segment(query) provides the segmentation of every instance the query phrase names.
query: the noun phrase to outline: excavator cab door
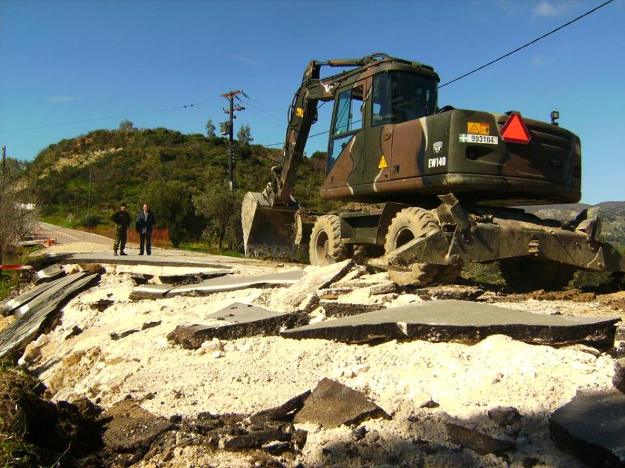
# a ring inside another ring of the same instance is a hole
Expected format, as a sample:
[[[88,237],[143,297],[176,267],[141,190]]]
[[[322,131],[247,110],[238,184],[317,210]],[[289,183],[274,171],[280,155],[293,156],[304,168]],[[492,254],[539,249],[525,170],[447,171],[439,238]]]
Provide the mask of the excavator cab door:
[[[329,140],[327,164],[326,172],[327,176],[324,188],[332,189],[349,188],[362,183],[362,155],[365,144],[363,127],[365,106],[364,95],[364,82],[357,82],[352,86],[337,91]]]

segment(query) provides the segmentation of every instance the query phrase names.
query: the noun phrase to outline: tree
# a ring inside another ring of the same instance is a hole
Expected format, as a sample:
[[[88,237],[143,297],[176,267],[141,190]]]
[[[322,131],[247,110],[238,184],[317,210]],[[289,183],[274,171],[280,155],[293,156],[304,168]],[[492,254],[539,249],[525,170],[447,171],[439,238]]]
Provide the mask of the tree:
[[[214,186],[208,191],[194,196],[193,201],[197,214],[202,216],[208,220],[207,236],[216,238],[219,250],[222,250],[224,241],[227,241],[230,248],[235,249],[239,247],[242,238],[240,232],[240,216],[241,196],[238,192],[233,193],[224,187]]]
[[[18,161],[11,158],[6,159],[6,172],[0,175],[1,180],[0,191],[0,264],[3,264],[3,256],[14,248],[18,242],[33,230],[34,224],[34,218],[33,205],[25,202],[28,201],[17,190],[19,178],[24,167],[24,165]],[[10,167],[14,171],[9,171]]]
[[[237,138],[239,142],[240,145],[248,145],[254,140],[251,136],[251,130],[249,126],[250,125],[242,125],[237,133]]]
[[[196,214],[192,200],[192,193],[187,184],[178,180],[172,180],[163,182],[155,182],[150,185],[144,194],[143,200],[149,203],[156,216],[157,225],[167,227],[172,245],[177,248],[181,243],[198,239],[206,221]]]
[[[205,126],[206,130],[207,137],[211,139],[216,137],[216,128],[214,124],[213,123],[212,119],[208,119],[208,120]]]
[[[120,122],[118,129],[119,131],[128,133],[136,131],[136,129],[133,122],[127,119],[125,119]]]

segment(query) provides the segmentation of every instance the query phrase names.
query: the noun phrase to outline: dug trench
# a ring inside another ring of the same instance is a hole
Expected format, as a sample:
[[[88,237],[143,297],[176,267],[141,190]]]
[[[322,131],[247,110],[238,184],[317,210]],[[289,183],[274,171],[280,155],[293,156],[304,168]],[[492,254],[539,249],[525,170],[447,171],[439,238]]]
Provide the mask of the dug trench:
[[[568,430],[561,418],[550,425],[551,416],[581,392],[613,392],[614,367],[621,352],[604,343],[615,340],[613,318],[622,316],[620,292],[593,294],[578,302],[566,294],[513,296],[471,283],[421,289],[395,286],[384,274],[371,274],[347,262],[327,269],[277,266],[232,271],[232,281],[214,280],[194,272],[196,284],[166,285],[166,293],[155,299],[132,298],[133,274],[145,275],[150,287],[160,275],[105,265],[98,287],[85,290],[64,306],[53,330],[45,329],[21,354],[22,369],[4,367],[11,374],[28,380],[29,399],[11,392],[7,401],[32,401],[24,406],[38,411],[20,410],[26,425],[2,437],[22,445],[13,461],[65,466],[189,466],[259,466],[466,465],[490,466],[523,465],[581,466],[573,449],[584,445],[580,435]],[[390,326],[385,316],[370,333],[362,325],[356,340],[347,343],[324,338],[288,339],[285,330],[340,321],[408,306],[417,311],[429,304],[460,311],[491,306],[535,313],[552,330],[551,320],[575,321],[574,327],[601,326],[598,342],[558,329],[557,334],[541,334],[541,344],[531,344],[514,335],[520,324],[486,335],[474,327],[450,342],[433,339],[442,336],[429,328],[426,336],[384,335],[384,330],[412,330],[409,325]],[[48,432],[41,437],[37,421],[47,421]],[[558,445],[550,440],[550,426],[557,427]],[[618,447],[607,448],[599,456],[607,459]],[[178,287],[184,294],[167,295]]]

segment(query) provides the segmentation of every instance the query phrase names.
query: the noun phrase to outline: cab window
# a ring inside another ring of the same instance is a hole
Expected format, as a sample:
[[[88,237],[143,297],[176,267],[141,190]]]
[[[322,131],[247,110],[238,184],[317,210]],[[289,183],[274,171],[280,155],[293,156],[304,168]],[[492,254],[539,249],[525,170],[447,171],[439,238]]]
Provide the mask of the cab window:
[[[327,163],[327,171],[329,171],[334,165],[339,156],[351,139],[356,131],[362,129],[363,125],[363,86],[360,85],[353,88],[340,92],[336,101],[334,112],[334,122],[329,143]]]
[[[355,131],[362,128],[363,86],[358,86],[351,89],[343,91],[339,95],[335,110],[335,117],[333,133],[334,136]]]
[[[398,123],[434,114],[436,103],[436,93],[437,85],[435,80],[414,73],[404,72],[387,72],[373,76],[372,107],[371,126],[393,123]]]

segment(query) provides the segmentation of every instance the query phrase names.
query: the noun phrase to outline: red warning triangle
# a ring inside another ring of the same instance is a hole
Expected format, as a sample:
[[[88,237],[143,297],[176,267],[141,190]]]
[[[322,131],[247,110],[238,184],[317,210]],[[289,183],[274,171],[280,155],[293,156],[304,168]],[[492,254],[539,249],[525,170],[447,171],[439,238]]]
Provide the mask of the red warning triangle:
[[[505,141],[517,143],[526,144],[531,140],[531,136],[520,114],[518,113],[512,113],[507,121],[501,129],[501,136]]]

